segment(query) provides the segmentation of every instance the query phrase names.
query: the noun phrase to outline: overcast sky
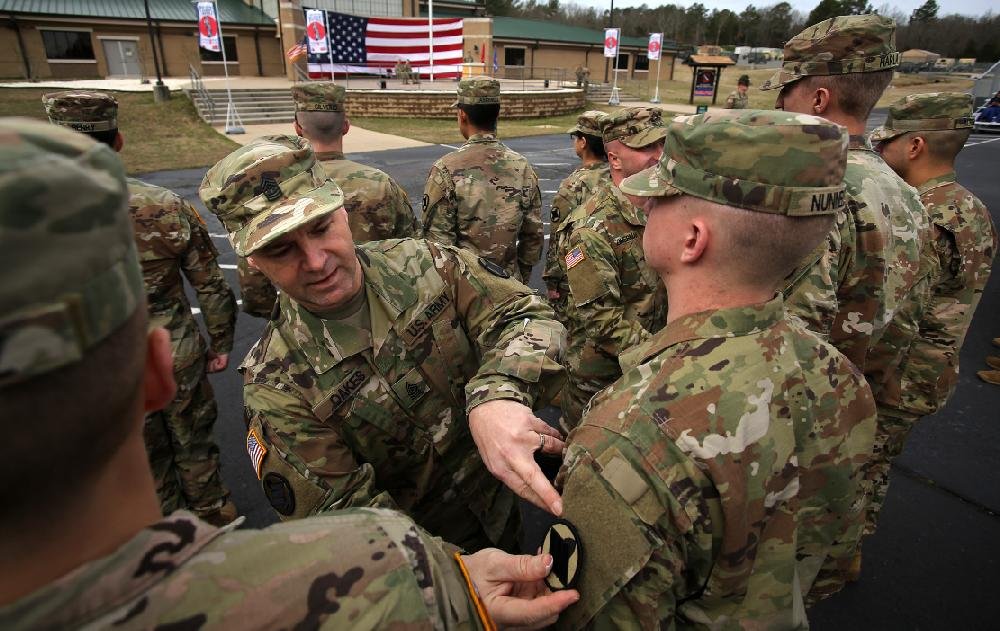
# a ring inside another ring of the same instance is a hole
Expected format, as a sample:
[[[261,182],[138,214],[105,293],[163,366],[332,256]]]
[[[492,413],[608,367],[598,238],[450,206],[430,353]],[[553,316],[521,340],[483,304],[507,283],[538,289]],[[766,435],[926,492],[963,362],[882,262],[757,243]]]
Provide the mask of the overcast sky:
[[[995,0],[938,0],[940,15],[956,13],[974,16],[980,16],[996,6]],[[772,6],[781,0],[700,0],[709,10],[727,8],[739,13],[749,4],[759,7]],[[916,8],[923,4],[925,0],[894,0],[886,4],[894,6],[904,13],[909,14]],[[571,3],[589,7],[606,8],[610,7],[610,0],[564,0],[565,4]],[[789,1],[793,8],[807,15],[818,4],[819,0]],[[614,4],[616,8],[639,6],[643,4],[644,0],[616,0]],[[696,0],[665,0],[663,4],[668,3],[687,7],[694,4]],[[656,0],[645,0],[645,4],[651,7],[662,4]],[[875,0],[871,3],[878,9],[884,4],[884,0]]]

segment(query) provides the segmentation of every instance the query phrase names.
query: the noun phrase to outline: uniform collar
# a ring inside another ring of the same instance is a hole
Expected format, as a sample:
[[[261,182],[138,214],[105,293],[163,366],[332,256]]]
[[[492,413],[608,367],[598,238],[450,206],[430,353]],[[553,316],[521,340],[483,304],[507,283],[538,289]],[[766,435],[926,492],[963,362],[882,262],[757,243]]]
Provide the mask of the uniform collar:
[[[579,170],[609,170],[609,164],[603,161],[599,161],[588,165],[586,165],[579,167]]]
[[[465,144],[496,142],[500,142],[496,133],[478,133],[472,135],[467,139]]]
[[[143,595],[182,566],[215,539],[242,523],[242,519],[221,529],[213,527],[185,511],[179,511],[140,531],[131,539],[109,555],[86,563],[45,587],[0,610],[0,628],[22,627],[27,628],[75,628],[84,626]]]
[[[739,337],[758,333],[772,326],[784,318],[783,297],[779,294],[768,302],[731,308],[703,311],[681,317],[669,323],[646,342],[622,355],[619,361],[624,371],[634,368],[671,347],[681,343],[699,339]]]
[[[341,151],[329,151],[325,152],[315,152],[315,159],[319,161],[338,160],[345,159],[345,154]]]
[[[323,374],[347,358],[372,348],[374,355],[378,353],[394,323],[402,312],[417,302],[418,293],[410,282],[399,282],[400,278],[407,279],[408,275],[391,262],[384,254],[373,249],[357,248],[356,252],[363,271],[364,283],[370,318],[370,332],[336,321],[323,319],[305,309],[283,294],[281,296],[284,319],[292,331],[293,339],[312,367],[318,374]]]
[[[945,184],[952,183],[957,181],[956,173],[953,171],[928,180],[917,187],[918,193],[922,194],[932,189]]]
[[[633,203],[618,187],[612,183],[607,189],[612,196],[615,197],[621,209],[623,217],[631,224],[635,226],[645,226],[647,222],[647,218],[644,211]]]
[[[874,149],[870,139],[867,135],[849,135],[849,143],[848,150],[865,150],[874,152]]]

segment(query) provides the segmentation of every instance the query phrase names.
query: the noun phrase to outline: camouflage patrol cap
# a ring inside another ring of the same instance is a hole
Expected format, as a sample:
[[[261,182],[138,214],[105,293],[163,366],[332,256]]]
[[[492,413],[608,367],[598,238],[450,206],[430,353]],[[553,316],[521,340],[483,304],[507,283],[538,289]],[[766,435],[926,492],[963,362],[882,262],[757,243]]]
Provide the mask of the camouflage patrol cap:
[[[566,132],[570,134],[578,133],[593,136],[600,138],[602,135],[602,126],[607,119],[607,114],[598,110],[591,110],[583,112],[578,118],[576,124]]]
[[[59,125],[71,128],[81,132],[92,132],[109,131],[118,128],[117,114],[118,110],[118,102],[113,96],[101,92],[78,90],[67,90],[42,95],[42,102],[50,122]]]
[[[343,193],[318,162],[308,141],[298,136],[276,135],[258,138],[239,148],[213,166],[205,175],[199,188],[199,196],[209,210],[219,217],[228,232],[232,246],[238,255],[247,256],[279,237],[315,219],[343,207]]]
[[[498,80],[487,77],[473,77],[475,78],[463,79],[459,82],[457,90],[457,99],[452,106],[455,107],[461,104],[470,105],[493,104],[500,104],[500,85]]]
[[[616,111],[607,116],[602,129],[603,142],[606,144],[616,140],[632,148],[641,148],[649,145],[665,137],[667,132],[662,117],[662,111],[656,108],[646,107],[628,107]]]
[[[849,136],[845,128],[818,117],[771,110],[727,110],[723,112],[675,118],[669,126],[664,151],[658,164],[624,180],[619,187],[626,194],[645,197],[666,197],[687,194],[721,204],[755,211],[792,216],[809,216],[832,213],[845,205],[844,177]]]
[[[737,84],[740,85],[750,86],[750,79],[749,75],[745,74],[744,74],[739,77]]]
[[[0,118],[0,274],[0,387],[20,382],[81,360],[89,350],[121,327],[144,301],[145,293],[131,224],[127,210],[128,197],[123,164],[111,148],[78,133],[42,122],[18,118]]]
[[[900,64],[900,56],[895,47],[895,23],[892,19],[873,14],[833,17],[807,28],[787,42],[784,47],[784,58],[781,69],[761,85],[761,90],[776,89],[810,75],[832,75],[873,72],[894,68]]]
[[[962,93],[941,92],[909,95],[890,105],[888,117],[885,124],[875,129],[871,135],[872,142],[879,142],[891,139],[910,131],[929,131],[963,129],[971,129],[973,125],[973,96]]]
[[[345,111],[344,106],[346,95],[345,88],[332,82],[314,82],[293,85],[290,90],[294,101],[296,111],[318,111],[341,112]]]

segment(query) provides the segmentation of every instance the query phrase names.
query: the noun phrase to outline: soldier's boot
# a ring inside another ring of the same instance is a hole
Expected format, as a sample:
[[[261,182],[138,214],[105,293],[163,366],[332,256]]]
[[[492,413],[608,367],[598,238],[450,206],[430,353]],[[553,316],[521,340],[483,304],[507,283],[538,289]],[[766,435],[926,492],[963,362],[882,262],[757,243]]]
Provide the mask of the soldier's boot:
[[[1000,370],[993,370],[987,371],[978,371],[977,374],[981,380],[994,385],[1000,385]]]
[[[237,507],[233,501],[227,498],[224,504],[216,510],[198,516],[200,519],[214,526],[219,527],[227,525],[239,517],[239,512]]]
[[[989,356],[986,358],[986,362],[992,369],[1000,370],[1000,357],[994,356]]]
[[[859,550],[852,559],[851,564],[847,571],[845,578],[847,582],[851,583],[856,582],[860,579],[861,575],[862,559],[862,552]]]

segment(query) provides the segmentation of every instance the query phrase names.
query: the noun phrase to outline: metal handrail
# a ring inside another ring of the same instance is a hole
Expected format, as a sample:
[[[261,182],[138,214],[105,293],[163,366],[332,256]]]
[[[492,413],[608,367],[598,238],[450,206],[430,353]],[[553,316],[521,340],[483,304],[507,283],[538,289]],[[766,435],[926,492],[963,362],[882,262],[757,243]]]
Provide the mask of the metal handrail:
[[[307,71],[303,70],[299,64],[293,64],[295,75],[295,82],[307,82],[311,81]]]
[[[214,100],[211,94],[205,87],[200,75],[194,67],[189,64],[189,75],[191,83],[191,90],[196,93],[200,103],[207,103],[209,117],[206,119],[214,124],[215,118],[215,105]],[[202,107],[199,103],[197,106],[200,112]]]

